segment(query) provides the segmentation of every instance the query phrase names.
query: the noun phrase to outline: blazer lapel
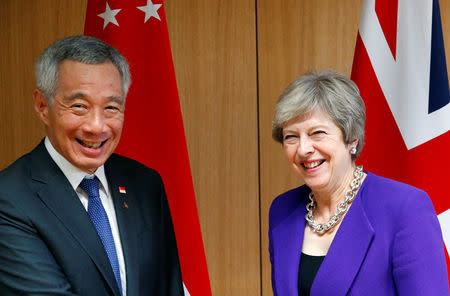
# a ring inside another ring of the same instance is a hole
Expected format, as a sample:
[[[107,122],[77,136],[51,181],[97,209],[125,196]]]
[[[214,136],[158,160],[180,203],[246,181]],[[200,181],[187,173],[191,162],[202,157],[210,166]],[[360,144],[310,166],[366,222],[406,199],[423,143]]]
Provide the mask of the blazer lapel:
[[[374,231],[365,213],[361,199],[363,190],[363,186],[359,191],[356,198],[338,230],[327,254],[316,276],[311,289],[311,295],[328,295],[330,291],[333,291],[333,295],[339,296],[347,294],[352,284],[369,249],[374,236]]]
[[[32,184],[37,194],[42,201],[67,229],[91,258],[96,265],[115,295],[120,295],[112,269],[101,241],[86,211],[79,200],[77,195],[64,175],[56,164],[51,158],[42,142],[31,154],[31,161],[30,161]]]
[[[114,204],[123,252],[126,267],[127,287],[127,295],[138,295],[139,291],[139,275],[137,271],[139,265],[138,250],[143,247],[139,245],[138,238],[138,233],[140,233],[139,225],[140,215],[139,206],[135,201],[132,184],[129,183],[127,176],[121,176],[119,172],[120,168],[112,168],[109,161],[105,165],[105,171]],[[126,193],[120,193],[119,186],[125,188]]]
[[[304,232],[305,226],[305,219],[306,209],[303,203],[300,203],[298,207],[283,221],[272,230],[273,239],[274,265],[275,278],[277,293],[278,295],[291,296],[298,296],[298,277],[300,258]]]

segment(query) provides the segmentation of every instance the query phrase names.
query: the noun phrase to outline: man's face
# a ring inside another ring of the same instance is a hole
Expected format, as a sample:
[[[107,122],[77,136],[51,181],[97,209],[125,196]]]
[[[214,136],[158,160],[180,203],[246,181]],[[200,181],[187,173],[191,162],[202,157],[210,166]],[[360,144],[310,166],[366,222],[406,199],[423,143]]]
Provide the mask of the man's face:
[[[104,164],[115,149],[120,139],[124,117],[124,101],[121,77],[117,69],[112,63],[94,64],[86,64],[65,59],[59,66],[57,87],[52,106],[48,105],[47,101],[39,90],[35,90],[34,95],[36,111],[46,127],[47,136],[56,150],[75,166],[89,173],[93,173],[99,167]]]

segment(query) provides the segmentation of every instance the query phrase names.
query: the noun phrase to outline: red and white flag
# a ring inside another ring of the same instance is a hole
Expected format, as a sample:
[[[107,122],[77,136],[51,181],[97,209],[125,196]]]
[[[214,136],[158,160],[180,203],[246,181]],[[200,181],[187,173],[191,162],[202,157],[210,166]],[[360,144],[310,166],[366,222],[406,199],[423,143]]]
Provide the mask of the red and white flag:
[[[449,180],[450,158],[448,154],[450,150],[450,96],[439,6],[438,0],[363,0],[352,72],[352,78],[358,86],[367,108],[366,134],[366,143],[359,161],[369,170],[380,175],[404,182],[425,190],[432,200],[440,221],[446,247],[450,252],[450,201]]]
[[[197,211],[183,124],[171,52],[164,8],[161,0],[128,0],[88,0],[84,35],[94,36],[105,41],[118,49],[128,60],[133,81],[127,97],[125,121],[121,141],[116,151],[157,170],[163,178],[173,219],[186,295],[199,296],[211,295],[210,285]]]

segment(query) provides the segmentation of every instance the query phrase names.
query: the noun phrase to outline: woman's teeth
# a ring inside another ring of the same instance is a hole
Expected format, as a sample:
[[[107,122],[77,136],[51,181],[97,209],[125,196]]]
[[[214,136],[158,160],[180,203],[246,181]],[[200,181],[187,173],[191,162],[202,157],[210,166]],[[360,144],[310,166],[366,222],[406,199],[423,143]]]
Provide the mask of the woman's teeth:
[[[306,163],[302,163],[302,165],[306,168],[314,168],[321,164],[323,162],[320,160],[318,161],[317,161]]]

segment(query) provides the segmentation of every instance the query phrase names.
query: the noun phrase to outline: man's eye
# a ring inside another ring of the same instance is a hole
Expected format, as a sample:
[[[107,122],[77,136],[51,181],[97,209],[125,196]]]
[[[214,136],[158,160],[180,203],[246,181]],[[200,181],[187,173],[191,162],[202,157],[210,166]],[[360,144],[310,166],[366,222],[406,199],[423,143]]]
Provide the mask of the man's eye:
[[[120,109],[116,106],[108,106],[107,105],[106,110],[111,111],[117,111]]]
[[[75,104],[71,106],[73,107],[71,108],[80,109],[85,109],[85,106],[81,104]]]

